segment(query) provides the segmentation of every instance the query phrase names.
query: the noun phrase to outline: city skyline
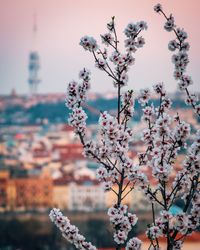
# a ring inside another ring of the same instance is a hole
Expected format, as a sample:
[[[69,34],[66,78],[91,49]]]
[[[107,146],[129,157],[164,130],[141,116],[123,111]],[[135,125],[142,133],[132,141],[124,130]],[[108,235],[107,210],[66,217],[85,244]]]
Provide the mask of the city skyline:
[[[41,58],[41,64],[40,77],[43,81],[39,86],[39,93],[48,93],[65,92],[67,83],[73,79],[78,79],[78,73],[81,68],[86,67],[90,69],[92,73],[92,92],[104,92],[113,90],[112,80],[107,77],[104,73],[95,68],[92,56],[83,50],[79,45],[79,39],[84,35],[92,35],[100,42],[99,34],[106,32],[106,23],[109,22],[111,16],[116,15],[117,29],[120,41],[124,40],[123,30],[130,21],[136,22],[142,20],[147,21],[149,28],[143,35],[146,41],[145,46],[135,54],[136,62],[129,74],[129,87],[137,90],[142,87],[150,87],[156,82],[162,81],[167,85],[167,89],[172,92],[176,90],[177,85],[173,77],[173,66],[171,62],[172,53],[167,48],[168,42],[174,37],[169,33],[163,30],[164,21],[162,17],[153,12],[153,7],[158,1],[131,1],[119,2],[112,0],[107,3],[105,0],[100,2],[89,0],[77,3],[69,0],[65,1],[46,0],[42,1],[32,0],[27,1],[23,0],[0,0],[0,31],[1,35],[0,56],[0,78],[1,94],[9,94],[14,87],[19,94],[29,93],[28,78],[28,56],[30,52],[36,46]],[[200,4],[197,0],[188,1],[174,0],[165,1],[160,1],[167,13],[173,13],[178,26],[183,27],[188,33],[191,47],[189,52],[190,62],[188,69],[188,74],[192,76],[194,83],[190,88],[194,91],[200,91],[198,83],[200,79],[198,72],[198,66],[200,62],[200,49],[198,43],[200,36],[200,32],[195,28],[200,19],[198,12]],[[36,45],[34,45],[32,34],[33,16],[35,9],[37,10],[38,26],[38,32]]]

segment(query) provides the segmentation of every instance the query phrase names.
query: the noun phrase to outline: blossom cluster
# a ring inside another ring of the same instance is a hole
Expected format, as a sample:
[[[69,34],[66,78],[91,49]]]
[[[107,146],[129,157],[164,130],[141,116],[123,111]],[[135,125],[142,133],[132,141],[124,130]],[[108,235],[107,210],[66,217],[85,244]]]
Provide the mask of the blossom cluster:
[[[76,133],[80,133],[84,135],[85,133],[87,116],[85,112],[81,106],[85,101],[87,97],[87,91],[89,90],[90,86],[90,71],[85,68],[79,72],[79,78],[83,81],[79,84],[75,81],[71,81],[68,85],[67,91],[66,102],[66,106],[73,111],[70,113],[68,121],[70,125],[71,125],[76,128]]]
[[[156,219],[154,223],[150,226],[146,232],[147,236],[152,240],[158,239],[159,237],[166,236],[167,238],[167,233],[170,232],[177,232],[183,236],[190,235],[193,230],[199,225],[199,221],[198,220],[193,213],[189,215],[183,212],[173,215],[168,211],[164,210],[163,209],[160,213],[161,216]],[[180,249],[182,248],[178,248],[179,243],[175,249]],[[198,205],[199,203],[199,197],[195,199],[198,199]],[[197,208],[195,211],[197,212]],[[198,196],[200,195],[195,195]],[[199,210],[198,213],[199,215]]]
[[[128,151],[128,144],[130,141],[132,136],[132,132],[130,128],[124,128],[124,126],[120,124],[118,124],[117,119],[112,116],[105,111],[100,115],[99,122],[100,128],[100,132],[105,141],[105,145],[106,144],[110,147],[112,155],[116,155],[119,156]]]
[[[187,173],[194,174],[200,174],[200,130],[196,131],[195,140],[191,146],[188,151],[188,154],[184,162],[184,166],[187,170]]]
[[[87,36],[83,36],[85,37],[82,37],[80,41],[80,45],[86,50],[90,51],[91,52],[96,51],[98,47],[96,40],[92,37]]]
[[[124,117],[130,118],[128,117],[133,117],[134,111],[134,103],[135,99],[134,101],[133,91],[129,90],[130,91],[127,91],[122,94],[121,101],[121,112],[123,112]]]
[[[148,229],[146,233],[148,237],[152,240],[156,240],[155,239],[160,237],[161,235],[162,237],[162,233],[159,227],[154,225],[152,226]]]
[[[190,227],[189,233],[190,233],[197,228],[200,224],[200,219],[199,221],[200,215],[200,185],[198,185],[196,189],[197,191],[194,196],[192,200],[192,205],[191,214],[189,216],[189,229]]]
[[[86,126],[86,122],[87,116],[85,112],[82,107],[78,107],[80,108],[76,108],[72,111],[73,112],[69,114],[68,123],[72,126],[76,128],[75,131],[77,133],[81,133],[83,135],[85,134]]]
[[[191,234],[199,225],[199,218],[200,214],[199,210],[200,206],[200,186],[199,179],[200,173],[199,169],[200,159],[200,131],[197,130],[196,139],[189,149],[188,151],[189,153],[184,163],[185,167],[183,170],[179,171],[172,185],[172,191],[167,193],[165,198],[166,208],[168,210],[162,210],[161,214],[149,228],[146,233],[149,238],[152,241],[164,235],[164,236],[168,237],[167,234],[173,232],[176,236],[178,231],[184,237]],[[185,206],[182,212],[175,215],[172,215],[168,209],[170,208],[175,197],[181,197],[185,202]],[[177,137],[177,139],[183,140],[183,136],[185,139],[185,132],[182,131],[185,126],[185,122],[179,124],[178,128],[180,134]],[[181,249],[183,241],[177,240],[173,243],[174,249]],[[189,207],[189,204],[192,205],[190,212],[186,213]],[[190,194],[194,191],[194,195]],[[186,126],[186,132],[188,129]]]
[[[160,5],[159,3],[154,6],[154,11],[158,13],[162,11],[162,8],[161,3]]]
[[[116,184],[116,180],[118,179],[118,173],[116,169],[114,168],[112,169],[108,168],[108,169],[103,166],[100,166],[96,171],[97,175],[97,179],[101,182],[103,183],[103,187],[105,191],[109,191],[112,187],[115,182]]]
[[[125,29],[124,32],[127,37],[127,39],[125,41],[125,46],[127,49],[127,50],[129,53],[136,52],[137,48],[142,48],[145,43],[145,41],[143,37],[138,37],[139,33],[143,30],[145,30],[147,29],[147,25],[146,22],[142,21],[135,23],[129,23]]]
[[[200,206],[200,131],[197,131],[194,142],[190,147],[186,146],[191,136],[191,129],[189,124],[181,120],[178,114],[173,119],[170,114],[170,110],[172,103],[167,94],[164,83],[157,83],[152,87],[158,97],[159,105],[150,99],[151,92],[148,88],[140,90],[138,101],[142,107],[142,120],[146,126],[142,133],[141,138],[145,146],[145,151],[138,155],[138,162],[133,162],[130,156],[130,144],[133,138],[133,131],[129,127],[129,121],[134,115],[134,106],[135,98],[132,90],[122,92],[121,88],[128,83],[128,71],[135,60],[132,53],[145,44],[144,38],[138,35],[147,28],[146,22],[129,23],[124,31],[126,38],[125,42],[126,54],[119,51],[118,40],[113,16],[111,22],[107,24],[108,31],[101,36],[102,43],[107,47],[102,50],[93,37],[85,36],[81,38],[80,45],[94,56],[95,66],[112,78],[114,85],[118,91],[117,114],[111,114],[106,111],[100,111],[99,126],[95,140],[86,139],[86,122],[87,116],[82,106],[87,98],[87,93],[90,86],[90,71],[84,68],[79,74],[82,83],[71,81],[68,86],[66,104],[71,111],[68,122],[72,125],[79,136],[84,149],[84,155],[100,164],[96,172],[98,180],[102,183],[104,190],[114,192],[117,200],[115,205],[108,209],[108,215],[114,230],[114,239],[119,249],[126,243],[126,250],[140,250],[142,242],[134,237],[127,242],[129,232],[138,220],[135,214],[130,213],[127,206],[123,204],[123,200],[133,188],[137,188],[143,192],[146,198],[152,206],[153,214],[153,222],[148,228],[146,233],[151,242],[149,249],[159,250],[157,240],[162,236],[166,237],[175,250],[181,249],[183,239],[199,226]],[[175,66],[174,76],[179,82],[180,89],[186,91],[187,95],[186,102],[194,107],[198,114],[200,110],[197,95],[189,93],[188,88],[192,83],[192,78],[185,73],[189,60],[187,52],[190,45],[186,42],[187,36],[185,31],[176,27],[172,14],[167,18],[163,11],[162,6],[159,4],[154,7],[155,11],[164,15],[167,19],[164,28],[168,31],[174,31],[177,39],[170,41],[168,48],[172,51],[178,50],[177,54],[173,55],[172,60]],[[91,243],[87,243],[76,227],[70,224],[69,220],[57,209],[53,209],[50,213],[50,218],[62,232],[64,237],[79,249],[96,249]],[[176,159],[181,148],[188,151],[182,167],[174,177]],[[170,209],[176,200],[180,197],[184,200],[184,206],[182,212],[172,216]],[[152,185],[144,171],[145,168],[150,170],[155,185]],[[161,209],[160,216],[155,217],[154,210],[154,204],[158,204]],[[180,239],[177,238],[178,231],[182,235]],[[108,49],[113,50],[108,55]],[[118,187],[116,192],[114,184]]]
[[[125,205],[119,205],[115,204],[115,205],[110,208],[109,207],[108,213],[110,220],[110,221],[113,225],[115,230],[114,235],[114,239],[117,244],[122,244],[127,240],[128,234],[132,228],[137,222],[138,219],[135,214],[130,213],[126,210],[129,208]]]
[[[154,90],[160,97],[160,103],[159,108],[155,108],[153,104],[151,105],[148,104],[149,96],[149,90],[142,90],[140,94],[139,98],[141,105],[146,106],[143,109],[143,115],[142,119],[148,124],[148,128],[144,129],[142,135],[142,139],[148,147],[149,153],[149,157],[143,158],[143,164],[148,164],[152,169],[152,173],[155,178],[159,180],[168,180],[172,169],[171,161],[176,157],[180,145],[184,144],[190,133],[190,126],[184,122],[179,122],[173,129],[172,124],[172,120],[168,113],[171,106],[171,100],[167,97],[163,82],[154,85]]]
[[[66,101],[66,106],[70,109],[72,109],[76,107],[80,107],[80,105],[84,102],[85,102],[87,95],[87,91],[89,90],[90,86],[90,71],[87,69],[85,68],[79,72],[79,78],[83,81],[79,84],[75,81],[73,81],[69,82],[67,90]]]
[[[125,128],[123,124],[118,124],[117,118],[111,115],[107,112],[106,111],[100,114],[99,123],[99,134],[100,142],[97,140],[96,142],[92,141],[87,141],[85,144],[84,151],[85,155],[91,157],[92,159],[94,154],[98,156],[98,158],[105,159],[103,158],[110,157],[121,157],[126,153],[128,152],[128,148],[129,142],[130,142],[132,137],[132,133],[131,129],[127,127]]]
[[[150,98],[150,91],[147,87],[146,89],[142,89],[141,88],[140,93],[138,97],[138,102],[143,106],[145,106],[148,102]]]
[[[145,41],[143,37],[138,37],[141,31],[147,29],[147,25],[143,20],[135,24],[130,22],[125,29],[124,32],[127,38],[125,41],[125,46],[128,52],[124,54],[119,51],[118,46],[119,41],[117,40],[117,36],[115,28],[114,16],[111,22],[107,24],[108,32],[101,35],[101,39],[103,44],[114,49],[114,50],[108,58],[107,49],[101,50],[96,41],[93,37],[86,36],[82,37],[80,41],[80,45],[86,50],[92,52],[95,59],[95,63],[96,67],[103,71],[105,71],[109,76],[113,78],[114,87],[120,85],[121,87],[127,85],[128,77],[127,73],[129,66],[133,64],[135,60],[133,56],[132,57],[132,52],[135,52],[139,48],[143,47]],[[112,67],[109,65],[110,61],[113,65]]]
[[[166,22],[164,26],[165,30],[169,31],[169,32],[173,30],[175,28],[174,17],[171,15],[170,15]]]
[[[132,238],[128,241],[128,242],[126,246],[126,250],[140,250],[142,245],[141,239],[140,241],[138,238],[134,237]]]
[[[93,157],[93,154],[95,154],[99,157],[97,158],[103,157],[101,158],[112,157],[121,157],[125,153],[128,151],[128,144],[130,141],[132,136],[132,132],[130,128],[124,128],[124,126],[119,124],[118,125],[117,118],[111,116],[108,112],[104,112],[100,114],[99,123],[99,132],[100,134],[101,142],[98,143],[98,140],[96,143],[91,141],[87,142],[84,149],[85,153],[85,155]],[[93,153],[92,155],[91,153],[92,151]]]
[[[63,215],[59,209],[58,209],[55,208],[51,210],[49,215],[51,220],[59,229],[62,233],[62,236],[68,241],[73,244],[74,244],[77,249],[84,250],[96,250],[96,246],[95,248],[90,242],[86,242],[85,239],[85,237],[80,234],[79,235],[79,231],[77,227],[71,224],[68,218],[64,216]]]
[[[198,181],[200,174],[200,131],[196,131],[196,138],[192,145],[188,148],[188,153],[183,163],[184,168],[178,172],[172,184],[174,191],[175,189],[177,193],[187,204],[187,200],[191,199],[191,197],[187,195],[190,194],[191,190],[195,190],[198,194],[200,187],[200,183],[199,185]],[[199,203],[199,197],[198,199],[194,199],[193,203],[193,207],[198,209],[198,204],[196,207],[195,202]],[[195,216],[196,211],[194,208],[194,218]],[[195,218],[194,221],[198,220],[196,216],[196,220]],[[197,215],[199,216],[198,212]],[[193,180],[192,182],[190,181]],[[193,184],[196,183],[195,185]]]
[[[114,71],[116,76],[117,76],[114,82],[114,86],[116,87],[119,83],[121,87],[127,85],[128,79],[127,70],[128,72],[129,66],[130,66],[134,63],[135,59],[133,57],[130,53],[124,54],[119,53],[121,52],[115,51],[111,54],[111,55],[109,59],[113,63],[115,67],[115,71]],[[118,73],[118,72],[120,72],[119,76]]]
[[[101,35],[102,40],[102,44],[103,43],[108,46],[113,43],[111,42],[114,42],[114,38],[111,33],[106,33],[103,35]]]
[[[166,20],[164,27],[167,31],[172,31],[174,32],[176,37],[175,39],[170,41],[168,45],[168,47],[170,51],[174,51],[178,50],[178,52],[172,56],[172,61],[175,67],[174,74],[175,79],[178,80],[178,85],[180,90],[184,90],[186,92],[187,96],[185,100],[185,101],[187,105],[191,105],[195,110],[198,115],[200,115],[200,104],[198,104],[198,97],[197,95],[193,93],[191,94],[188,89],[188,88],[193,82],[190,76],[186,74],[186,68],[189,62],[187,51],[189,50],[190,46],[188,42],[186,40],[188,36],[186,32],[182,29],[178,27],[176,27],[174,19],[174,18],[171,14],[168,18],[164,12],[163,13],[162,6],[159,4],[154,7],[155,11],[163,14]]]

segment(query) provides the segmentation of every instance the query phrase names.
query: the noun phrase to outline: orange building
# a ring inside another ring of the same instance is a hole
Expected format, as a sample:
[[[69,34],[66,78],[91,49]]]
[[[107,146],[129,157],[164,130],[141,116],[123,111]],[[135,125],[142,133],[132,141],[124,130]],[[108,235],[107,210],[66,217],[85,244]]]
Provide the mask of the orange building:
[[[53,186],[52,179],[47,176],[29,176],[21,178],[17,177],[11,178],[8,170],[0,170],[0,208],[2,209],[13,210],[19,208],[29,209],[44,208],[48,208],[52,206],[53,200]]]
[[[0,173],[0,207],[5,208],[8,202],[7,189],[8,184],[9,180],[9,172],[6,170],[1,170]]]
[[[52,203],[52,194],[53,190],[52,179],[48,178],[28,177],[30,178],[19,178],[13,179],[13,180],[15,184],[16,194],[15,205],[16,207],[35,208],[42,207],[46,208],[47,207],[51,207]]]

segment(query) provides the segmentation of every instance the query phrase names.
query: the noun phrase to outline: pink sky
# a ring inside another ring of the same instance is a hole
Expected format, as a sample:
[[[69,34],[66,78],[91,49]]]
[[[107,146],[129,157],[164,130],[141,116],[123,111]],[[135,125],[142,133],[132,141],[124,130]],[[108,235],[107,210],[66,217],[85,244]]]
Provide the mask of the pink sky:
[[[99,1],[95,0],[6,0],[0,0],[0,85],[1,93],[9,93],[13,87],[20,93],[28,93],[28,85],[27,81],[28,75],[28,55],[33,45],[32,36],[32,31],[33,13],[35,8],[37,9],[38,23],[37,49],[40,55],[41,63],[41,69],[40,74],[42,81],[39,87],[39,92],[65,92],[67,82],[73,79],[78,79],[77,75],[80,69],[84,67],[90,68],[93,74],[92,81],[92,90],[104,92],[108,90],[112,90],[112,81],[105,76],[103,72],[99,71],[94,66],[92,55],[84,51],[79,45],[79,41],[80,37],[87,34],[96,37],[100,42],[99,34],[106,32],[106,24],[110,19],[111,16],[116,15],[117,27],[120,39],[123,43],[124,38],[123,31],[128,22],[132,21],[135,22],[142,20],[147,21],[149,28],[143,35],[146,41],[146,45],[135,54],[136,62],[129,74],[130,81],[128,86],[137,90],[142,87],[149,87],[156,82],[163,81],[166,85],[170,92],[176,90],[176,83],[172,76],[173,72],[173,66],[171,62],[171,53],[167,48],[168,41],[174,38],[172,34],[163,30],[164,19],[153,11],[153,6],[158,2],[153,0],[103,0]],[[200,77],[198,72],[200,63],[200,48],[199,44],[200,36],[200,32],[198,26],[200,22],[200,0],[165,0],[159,1],[163,6],[167,13],[173,13],[177,24],[188,32],[191,48],[189,53],[190,57],[190,63],[188,67],[188,72],[194,80],[193,91],[200,91]]]

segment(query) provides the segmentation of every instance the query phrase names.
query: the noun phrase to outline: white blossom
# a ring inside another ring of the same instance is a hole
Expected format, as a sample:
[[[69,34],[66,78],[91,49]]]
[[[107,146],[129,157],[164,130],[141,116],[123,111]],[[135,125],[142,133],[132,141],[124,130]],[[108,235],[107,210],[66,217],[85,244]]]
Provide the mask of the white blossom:
[[[168,31],[172,31],[173,30],[175,26],[174,22],[174,18],[171,14],[164,26],[164,28]]]
[[[54,209],[51,210],[49,216],[51,220],[59,229],[62,233],[62,236],[68,240],[70,242],[76,246],[76,248],[81,249],[96,250],[96,246],[95,248],[90,242],[86,242],[85,239],[86,238],[78,233],[79,231],[77,227],[73,225],[71,225],[69,220],[68,218],[63,216],[63,215],[59,209],[54,208]]]
[[[142,89],[141,88],[140,93],[138,97],[138,102],[143,106],[145,106],[148,102],[150,98],[150,91],[147,87],[146,89]]]
[[[89,50],[90,52],[95,51],[97,50],[98,46],[96,41],[93,37],[85,36],[81,38],[80,43],[80,44],[85,50]]]
[[[146,233],[149,238],[150,236],[150,239],[154,239],[153,240],[161,236],[162,236],[162,232],[159,227],[155,226],[153,226],[149,228]]]
[[[128,242],[126,246],[126,250],[141,250],[142,242],[142,241],[135,237],[134,237],[132,238],[131,238]]]
[[[143,143],[145,151],[138,153],[138,157],[131,159],[131,152],[134,148],[133,138],[134,130],[130,126],[129,122],[134,115],[134,101],[133,90],[122,91],[124,86],[128,84],[128,74],[130,67],[134,62],[133,52],[144,45],[145,41],[143,37],[139,36],[143,30],[147,30],[147,24],[143,21],[128,24],[124,31],[126,37],[125,42],[126,53],[121,53],[119,49],[114,17],[111,22],[107,24],[108,32],[101,35],[102,43],[110,48],[102,51],[93,37],[85,36],[81,38],[80,45],[86,50],[90,51],[95,60],[95,65],[110,77],[118,91],[117,114],[113,112],[101,111],[98,124],[98,128],[93,141],[86,132],[86,123],[87,115],[83,108],[86,101],[91,79],[89,70],[85,68],[79,72],[80,83],[73,80],[67,86],[66,106],[70,109],[68,123],[73,127],[75,132],[80,138],[83,148],[83,155],[97,162],[99,166],[96,171],[96,175],[104,191],[113,192],[116,196],[116,203],[108,209],[108,216],[114,231],[113,235],[115,243],[121,247],[126,244],[126,250],[141,250],[141,241],[134,237],[126,243],[129,233],[139,220],[135,214],[130,213],[128,206],[123,204],[123,200],[133,188],[138,188],[142,193],[154,210],[154,205],[158,205],[161,209],[160,214],[154,214],[153,223],[149,225],[146,233],[152,244],[151,249],[159,250],[157,243],[160,237],[176,237],[177,231],[185,237],[190,234],[199,226],[200,208],[200,186],[199,182],[200,168],[200,130],[194,136],[189,124],[182,120],[178,113],[173,119],[170,111],[172,103],[162,82],[152,85],[159,102],[152,100],[149,89],[141,89],[137,100],[142,105],[142,120],[145,126],[139,139]],[[165,29],[174,33],[176,37],[168,45],[169,50],[178,52],[172,56],[172,61],[175,67],[174,76],[178,83],[180,89],[186,92],[187,96],[184,102],[193,106],[196,114],[200,114],[200,106],[197,94],[190,94],[188,88],[192,83],[192,78],[186,74],[186,68],[189,62],[188,52],[189,46],[187,40],[187,34],[183,29],[177,28],[173,16],[166,17],[161,5],[157,4],[153,9],[166,18]],[[63,236],[77,248],[83,250],[87,249],[92,250],[97,249],[90,242],[86,242],[76,226],[70,224],[69,219],[63,216],[59,209],[53,208],[50,213],[50,218],[60,230]],[[171,213],[171,208],[176,199],[182,197],[185,207],[182,212],[175,215]],[[181,149],[187,150],[184,161],[180,164],[181,170],[176,170],[176,160]],[[181,240],[177,240],[172,247],[176,250],[181,249],[182,244]]]
[[[160,12],[162,9],[162,8],[161,4],[156,4],[154,7],[154,11],[156,12]]]
[[[102,41],[102,43],[106,44],[108,47],[111,43],[112,45],[112,43],[114,40],[114,39],[111,33],[107,33],[103,35],[101,35]]]

